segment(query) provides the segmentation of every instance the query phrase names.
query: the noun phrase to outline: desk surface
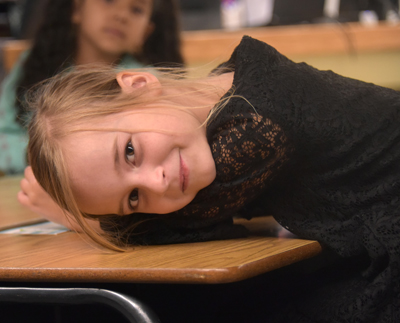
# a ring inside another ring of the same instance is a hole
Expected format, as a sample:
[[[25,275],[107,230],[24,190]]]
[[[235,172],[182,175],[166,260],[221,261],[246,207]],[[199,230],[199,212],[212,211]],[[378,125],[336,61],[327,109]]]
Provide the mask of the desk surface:
[[[159,283],[225,283],[243,280],[317,255],[321,250],[320,243],[313,241],[290,238],[276,238],[279,226],[270,216],[243,222],[254,233],[250,238],[160,246],[136,246],[132,251],[124,253],[107,252],[88,244],[83,235],[69,232],[54,236],[48,235],[35,236],[0,234],[0,280],[7,281],[76,282],[120,282]],[[19,187],[19,177],[0,178],[0,226],[10,226],[24,222],[39,221],[39,217],[19,205],[15,197]]]

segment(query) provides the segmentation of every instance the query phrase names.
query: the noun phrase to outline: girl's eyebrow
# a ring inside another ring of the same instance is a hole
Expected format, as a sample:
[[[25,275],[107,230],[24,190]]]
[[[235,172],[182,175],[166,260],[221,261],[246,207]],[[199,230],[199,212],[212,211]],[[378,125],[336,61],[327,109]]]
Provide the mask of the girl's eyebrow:
[[[113,148],[114,152],[114,167],[117,172],[119,172],[120,166],[120,161],[118,147],[118,136],[116,136],[114,142]]]
[[[114,152],[114,166],[115,170],[119,173],[120,169],[120,161],[118,147],[118,135],[116,135],[114,142],[113,148]],[[119,207],[117,215],[124,215],[124,197],[120,200]]]

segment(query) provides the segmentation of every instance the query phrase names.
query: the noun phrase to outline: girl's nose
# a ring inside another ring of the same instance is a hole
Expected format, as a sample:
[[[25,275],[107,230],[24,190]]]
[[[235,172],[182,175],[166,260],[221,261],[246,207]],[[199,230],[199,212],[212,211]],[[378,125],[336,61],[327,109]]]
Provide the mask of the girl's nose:
[[[167,180],[165,176],[164,168],[160,166],[157,167],[152,169],[150,169],[144,170],[142,174],[142,179],[141,179],[143,187],[144,187],[150,191],[157,194],[164,194],[168,188],[168,184]]]
[[[115,6],[113,14],[115,19],[125,22],[128,18],[129,11],[129,7],[128,7],[124,5],[119,5]]]

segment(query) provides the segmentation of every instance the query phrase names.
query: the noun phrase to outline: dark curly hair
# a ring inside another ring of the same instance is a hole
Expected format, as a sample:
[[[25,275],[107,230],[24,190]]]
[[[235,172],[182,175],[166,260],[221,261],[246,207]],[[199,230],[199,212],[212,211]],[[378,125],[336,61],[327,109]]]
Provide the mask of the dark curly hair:
[[[23,66],[23,72],[17,85],[16,105],[17,109],[17,121],[23,125],[26,113],[23,102],[25,93],[35,84],[55,75],[62,70],[72,65],[76,50],[76,28],[71,21],[74,5],[74,0],[48,0],[43,19],[34,39],[32,48]],[[145,42],[142,52],[134,56],[140,63],[164,67],[182,67],[184,62],[180,50],[180,37],[179,8],[175,0],[154,0],[151,20],[154,24],[154,30]]]

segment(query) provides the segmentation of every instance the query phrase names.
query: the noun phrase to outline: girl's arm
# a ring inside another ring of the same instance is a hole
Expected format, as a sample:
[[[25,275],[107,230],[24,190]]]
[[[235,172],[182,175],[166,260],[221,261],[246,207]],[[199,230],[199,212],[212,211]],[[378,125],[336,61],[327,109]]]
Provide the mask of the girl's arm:
[[[70,229],[78,232],[82,232],[81,227],[74,221],[73,216],[67,217],[61,207],[57,205],[51,197],[44,190],[37,181],[29,165],[25,170],[24,176],[26,177],[21,180],[21,190],[18,194],[18,201],[32,211],[42,216],[50,221],[60,224]],[[97,232],[101,232],[100,225],[98,221],[86,219],[87,223],[91,225]]]

